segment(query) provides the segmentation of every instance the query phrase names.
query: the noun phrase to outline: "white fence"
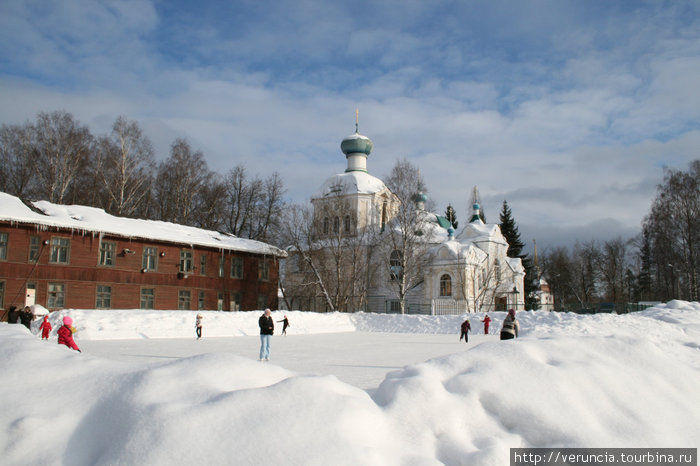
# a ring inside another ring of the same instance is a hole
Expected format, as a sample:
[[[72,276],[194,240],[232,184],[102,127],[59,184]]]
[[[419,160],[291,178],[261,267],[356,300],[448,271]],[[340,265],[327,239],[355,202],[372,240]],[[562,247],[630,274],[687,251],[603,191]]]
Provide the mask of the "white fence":
[[[460,315],[468,312],[467,300],[458,300],[450,298],[442,298],[440,299],[433,299],[431,305],[431,315]]]

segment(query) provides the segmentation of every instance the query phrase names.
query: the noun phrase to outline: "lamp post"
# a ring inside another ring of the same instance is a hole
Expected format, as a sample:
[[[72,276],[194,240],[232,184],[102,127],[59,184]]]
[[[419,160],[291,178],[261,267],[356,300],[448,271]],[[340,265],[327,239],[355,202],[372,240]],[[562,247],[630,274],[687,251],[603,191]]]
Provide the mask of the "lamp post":
[[[514,309],[517,310],[517,304],[518,306],[517,297],[519,293],[517,286],[514,285],[513,289],[511,292],[511,293],[513,296]]]

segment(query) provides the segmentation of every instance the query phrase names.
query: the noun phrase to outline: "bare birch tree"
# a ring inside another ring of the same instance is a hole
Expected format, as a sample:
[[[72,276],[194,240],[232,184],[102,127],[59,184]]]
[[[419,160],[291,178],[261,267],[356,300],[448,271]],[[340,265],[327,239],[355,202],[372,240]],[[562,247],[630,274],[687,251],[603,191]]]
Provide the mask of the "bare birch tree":
[[[312,298],[320,293],[328,310],[333,311],[335,307],[325,283],[321,262],[323,256],[318,239],[317,226],[314,220],[313,210],[311,206],[290,205],[285,211],[284,220],[281,224],[281,236],[288,245],[289,257],[287,261],[287,272],[283,286],[286,295],[298,297],[308,296]]]
[[[423,180],[418,169],[405,159],[397,161],[385,183],[389,190],[398,198],[398,207],[397,212],[384,231],[379,250],[382,262],[387,271],[387,275],[391,278],[390,282],[397,294],[402,314],[406,313],[406,301],[409,291],[423,282],[424,278],[424,268],[431,239],[432,230],[422,227],[425,213],[417,208],[415,196],[420,192],[425,192]]]
[[[80,174],[87,167],[93,147],[93,138],[87,126],[81,125],[74,119],[72,115],[64,111],[57,111],[50,113],[40,113],[33,127],[35,135],[33,147],[33,157],[35,173],[38,179],[38,195],[51,202],[62,203],[68,199],[69,191]],[[75,197],[71,200],[75,202],[80,200]]]
[[[208,169],[207,164],[201,151],[192,151],[190,145],[185,139],[177,138],[171,146],[171,156],[160,164],[156,181],[155,197],[161,220],[170,221],[187,225],[191,225],[194,219],[194,211],[197,205],[197,199],[198,193],[208,178],[212,176]]]
[[[145,136],[137,123],[121,116],[116,119],[109,135],[101,137],[98,141],[98,156],[100,167],[98,171],[106,197],[105,209],[112,214],[123,216],[132,216],[140,211],[152,185],[155,168],[154,151],[149,139]]]
[[[36,188],[34,171],[35,167],[33,148],[35,136],[31,123],[26,123],[22,125],[1,125],[0,130],[0,190],[19,197],[31,196]]]

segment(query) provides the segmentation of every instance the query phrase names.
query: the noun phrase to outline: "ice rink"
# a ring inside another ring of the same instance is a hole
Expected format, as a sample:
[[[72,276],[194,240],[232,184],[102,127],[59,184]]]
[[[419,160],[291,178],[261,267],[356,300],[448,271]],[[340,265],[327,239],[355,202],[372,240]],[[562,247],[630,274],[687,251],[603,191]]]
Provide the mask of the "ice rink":
[[[459,341],[459,335],[358,332],[345,333],[293,335],[274,335],[271,344],[271,360],[260,364],[273,364],[303,374],[333,375],[345,382],[372,393],[382,381],[387,373],[405,366],[465,350],[484,341],[496,341],[497,335],[472,335],[468,344]],[[214,337],[207,338],[206,333],[201,340],[189,339],[90,340],[81,342],[83,352],[108,359],[138,363],[162,362],[169,359],[174,359],[207,353],[225,352],[257,360],[260,340],[258,336]]]

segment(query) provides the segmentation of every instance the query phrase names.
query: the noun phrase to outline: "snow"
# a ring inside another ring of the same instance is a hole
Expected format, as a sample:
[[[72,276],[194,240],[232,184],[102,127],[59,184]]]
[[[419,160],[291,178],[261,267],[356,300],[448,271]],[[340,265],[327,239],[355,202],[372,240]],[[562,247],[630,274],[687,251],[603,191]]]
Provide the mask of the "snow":
[[[315,198],[320,198],[335,194],[341,195],[354,194],[375,194],[383,191],[387,189],[383,181],[365,172],[357,171],[352,171],[334,175],[326,180],[318,193],[313,196]]]
[[[30,223],[45,227],[57,227],[85,233],[98,234],[103,233],[126,238],[136,238],[180,244],[195,245],[226,250],[242,251],[286,257],[286,253],[278,248],[262,242],[237,237],[227,234],[168,222],[128,218],[113,216],[98,208],[76,205],[64,205],[54,204],[47,201],[36,201],[31,204],[42,213],[37,213],[24,204],[19,198],[0,191],[0,221],[7,221],[17,223]]]
[[[256,362],[258,313],[204,312],[204,339],[194,340],[195,311],[66,310],[50,314],[55,333],[47,343],[21,325],[0,324],[0,400],[0,457],[6,465],[43,464],[99,465],[104,464],[269,464],[400,465],[454,464],[500,465],[509,463],[509,447],[700,447],[700,303],[673,301],[638,313],[583,315],[549,312],[519,312],[521,338],[500,342],[496,335],[504,314],[492,313],[491,335],[482,335],[481,314],[469,314],[474,331],[468,344],[457,341],[459,324],[465,316],[418,316],[293,312],[273,312],[274,320],[290,317],[289,336],[274,335],[271,362]],[[56,344],[55,331],[63,314],[73,317],[80,354]],[[362,365],[386,373],[372,382],[362,378]]]

